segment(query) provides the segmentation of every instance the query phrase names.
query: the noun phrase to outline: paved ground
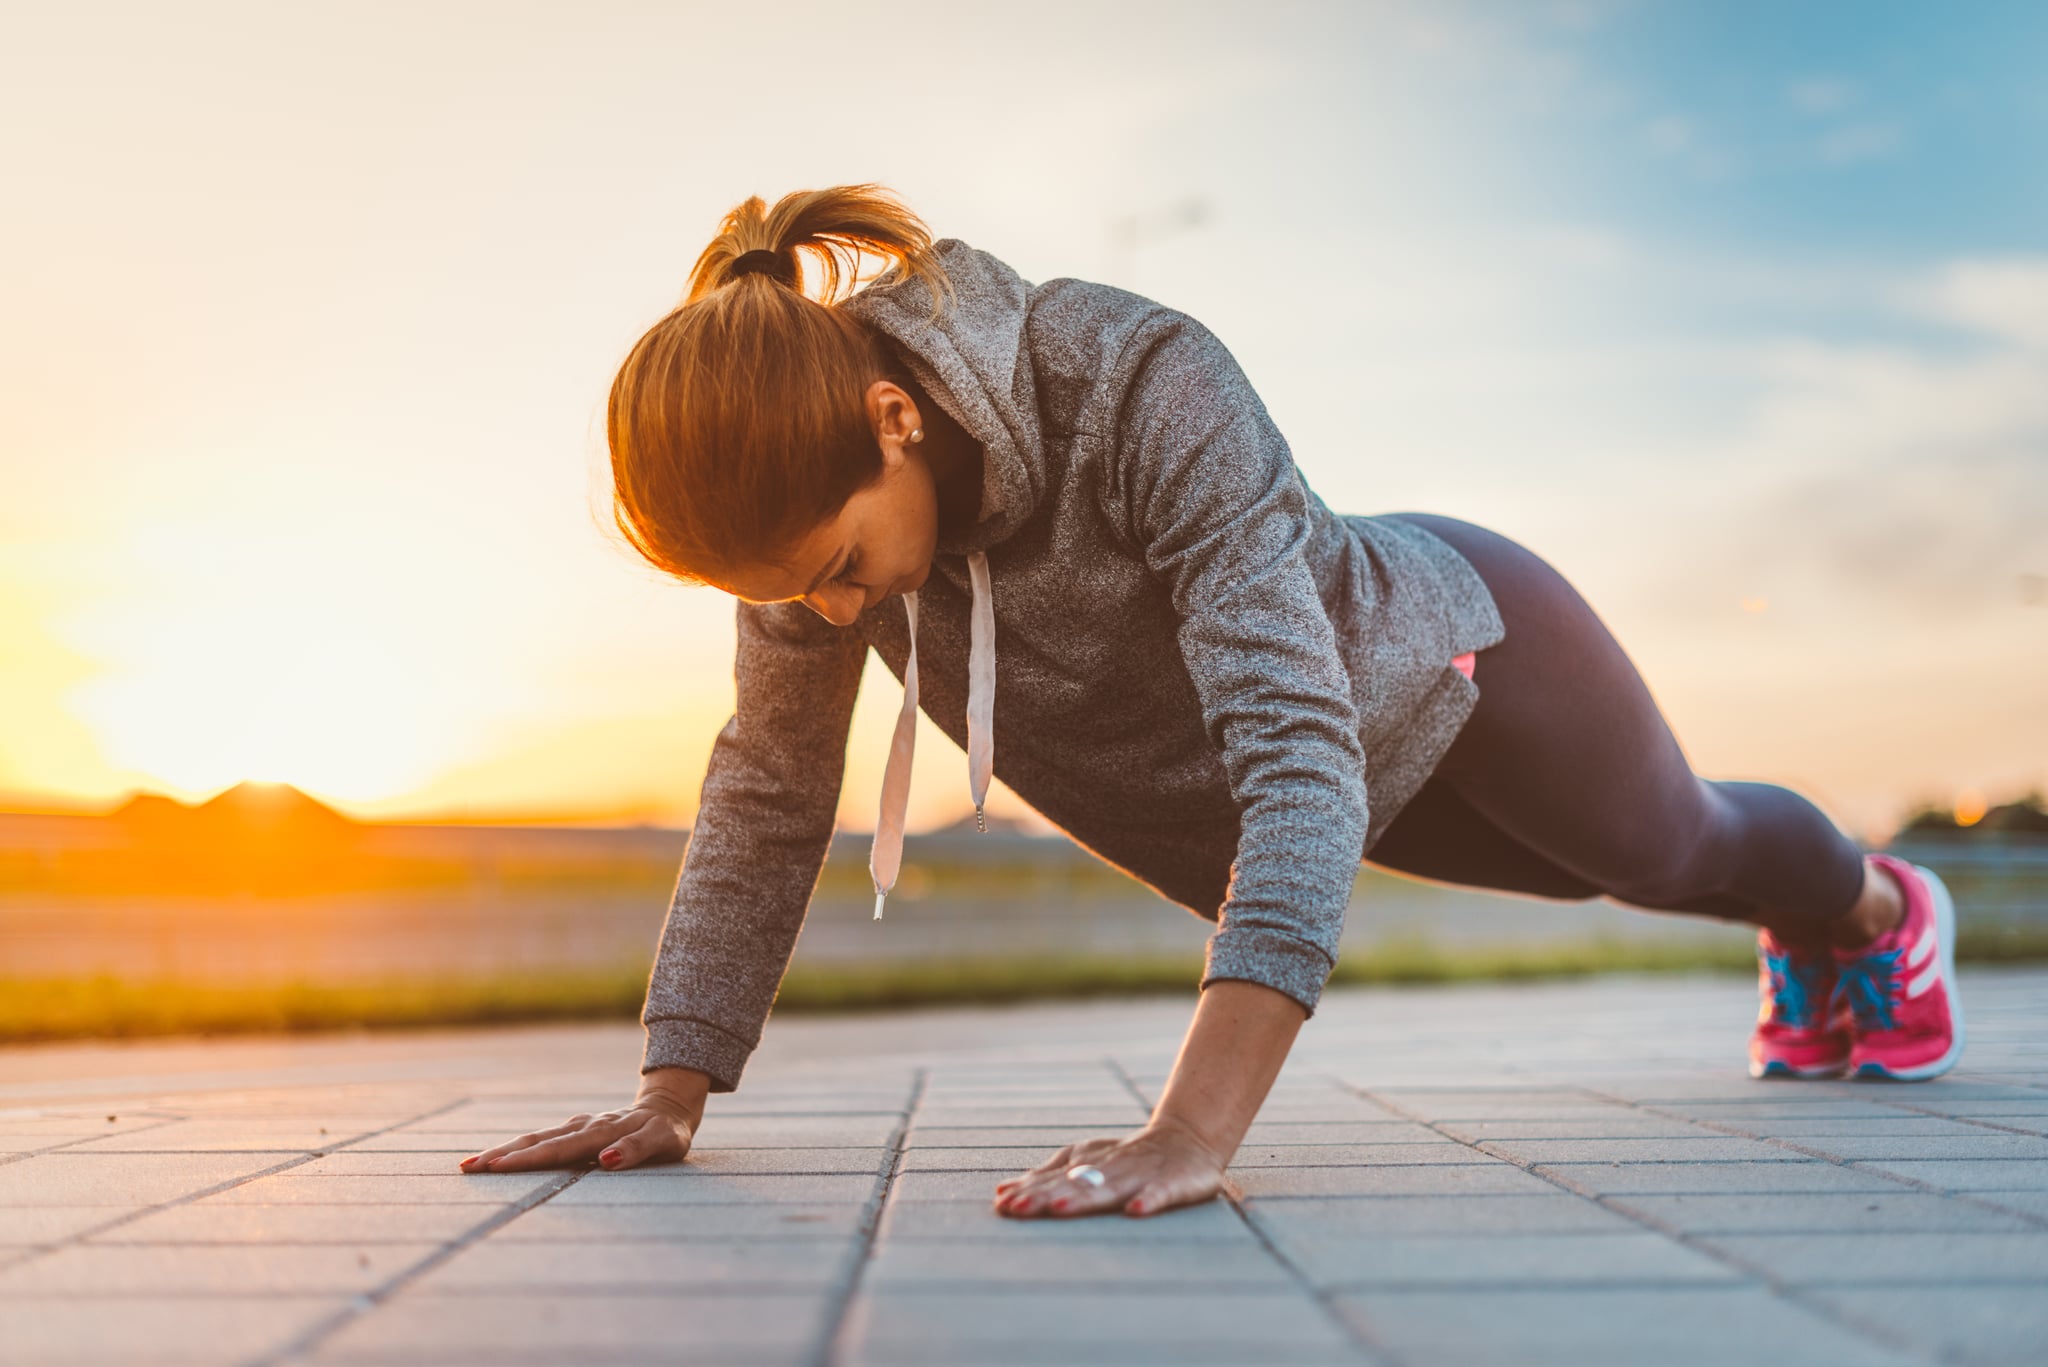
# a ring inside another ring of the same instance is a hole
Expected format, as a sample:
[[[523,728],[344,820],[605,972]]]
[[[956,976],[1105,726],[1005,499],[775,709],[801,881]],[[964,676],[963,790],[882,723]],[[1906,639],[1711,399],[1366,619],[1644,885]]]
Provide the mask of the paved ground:
[[[1510,988],[1332,993],[1234,1167],[1234,1199],[1149,1220],[1007,1223],[988,1211],[988,1188],[1063,1140],[1135,1126],[1168,1067],[1188,1004],[1163,1001],[777,1021],[741,1092],[716,1100],[698,1153],[677,1169],[462,1177],[460,1154],[579,1109],[616,1104],[637,1060],[638,1030],[606,1027],[171,1046],[49,1048],[0,1052],[0,1353],[5,1362],[298,1363],[1750,1363],[2040,1362],[2048,1322],[2048,974],[1978,972],[1965,979],[1974,1040],[1964,1069],[1934,1085],[1750,1083],[1739,1068],[1752,990],[1735,980],[1636,980]]]

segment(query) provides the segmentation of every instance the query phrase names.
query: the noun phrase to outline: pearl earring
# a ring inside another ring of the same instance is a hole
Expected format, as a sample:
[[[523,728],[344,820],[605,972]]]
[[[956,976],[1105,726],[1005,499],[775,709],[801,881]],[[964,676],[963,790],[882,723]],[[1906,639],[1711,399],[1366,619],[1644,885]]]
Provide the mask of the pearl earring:
[[[909,441],[913,443],[922,442],[923,434],[921,427],[913,430],[909,436]]]

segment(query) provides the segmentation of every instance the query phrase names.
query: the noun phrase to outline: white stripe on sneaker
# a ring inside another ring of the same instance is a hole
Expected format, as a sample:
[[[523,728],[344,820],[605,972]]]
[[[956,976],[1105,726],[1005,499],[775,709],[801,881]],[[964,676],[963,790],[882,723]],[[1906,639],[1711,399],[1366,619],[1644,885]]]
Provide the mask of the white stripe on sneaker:
[[[1926,993],[1940,979],[1941,965],[1937,962],[1929,964],[1908,983],[1906,994],[1909,999],[1916,998]]]
[[[1917,968],[1935,953],[1937,946],[1937,936],[1936,927],[1930,922],[1919,940],[1908,955],[1907,962],[1908,967]]]

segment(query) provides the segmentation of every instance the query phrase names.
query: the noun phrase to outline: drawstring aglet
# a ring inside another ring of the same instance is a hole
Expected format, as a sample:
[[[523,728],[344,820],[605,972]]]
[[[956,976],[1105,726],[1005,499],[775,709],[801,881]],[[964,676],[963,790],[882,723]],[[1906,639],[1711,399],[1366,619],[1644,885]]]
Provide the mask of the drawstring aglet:
[[[878,893],[876,899],[873,919],[878,920],[882,919],[884,903],[886,895],[885,893]]]
[[[987,833],[988,828],[986,823],[984,811],[981,804],[977,804],[975,813],[978,831],[981,833]]]

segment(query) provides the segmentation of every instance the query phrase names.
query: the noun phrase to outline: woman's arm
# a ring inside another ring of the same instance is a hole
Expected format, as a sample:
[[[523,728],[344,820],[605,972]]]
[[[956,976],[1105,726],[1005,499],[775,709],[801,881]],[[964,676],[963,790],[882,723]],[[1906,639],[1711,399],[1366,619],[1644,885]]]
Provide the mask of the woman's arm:
[[[1104,513],[1142,553],[1178,617],[1177,639],[1240,814],[1238,848],[1208,951],[1201,1003],[1152,1122],[1136,1136],[1072,1146],[1017,1183],[999,1186],[999,1208],[1013,1214],[1084,1214],[1120,1208],[1136,1215],[1211,1197],[1332,969],[1368,826],[1365,764],[1349,677],[1310,561],[1318,509],[1280,434],[1234,358],[1206,327],[1172,310],[1154,309],[1130,334],[1102,375],[1100,407],[1083,426],[1107,436],[1113,478],[1104,482]],[[1075,1163],[1093,1163],[1110,1179],[1101,1189],[1068,1182],[1063,1173]]]
[[[867,646],[859,630],[834,627],[801,603],[740,604],[736,607],[736,711],[716,738],[698,809],[653,966],[643,1018],[648,1035],[638,1096],[633,1105],[522,1136],[462,1161],[465,1172],[505,1171],[597,1161],[608,1169],[683,1158],[699,1129],[707,1093],[732,1091],[756,1043],[789,960],[831,839],[850,722]]]
[[[1277,1076],[1308,1012],[1285,993],[1249,981],[1221,980],[1204,989],[1166,1087],[1146,1128],[1127,1138],[1091,1140],[1064,1148],[1021,1178],[998,1184],[996,1206],[1002,1214],[1078,1216],[1120,1210],[1129,1215],[1146,1215],[1211,1199],[1221,1189],[1224,1172]],[[1065,1177],[1069,1167],[1094,1164],[1108,1180],[1095,1188]]]

